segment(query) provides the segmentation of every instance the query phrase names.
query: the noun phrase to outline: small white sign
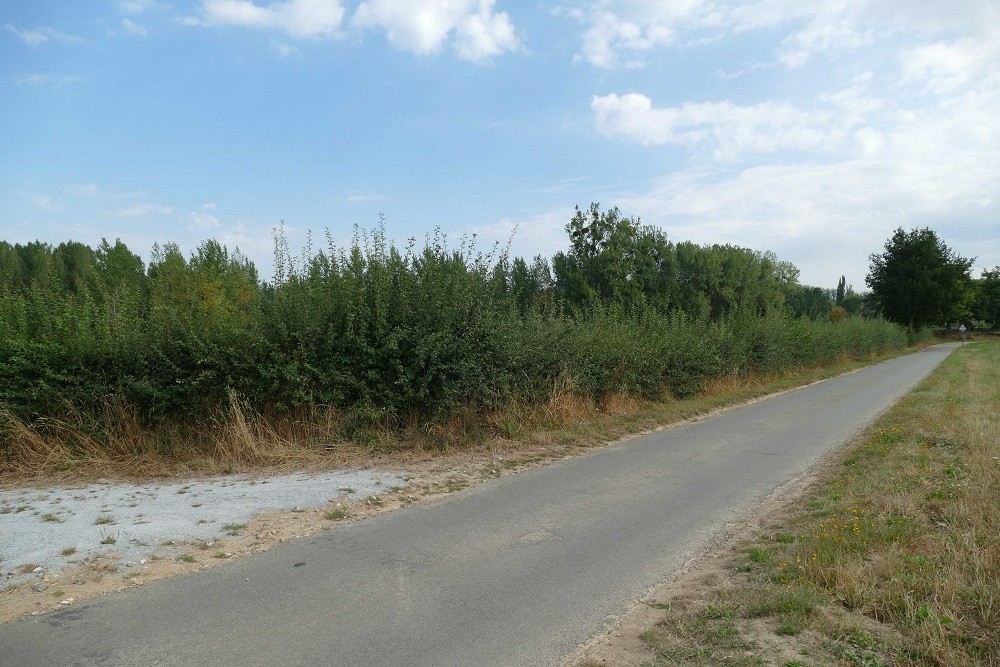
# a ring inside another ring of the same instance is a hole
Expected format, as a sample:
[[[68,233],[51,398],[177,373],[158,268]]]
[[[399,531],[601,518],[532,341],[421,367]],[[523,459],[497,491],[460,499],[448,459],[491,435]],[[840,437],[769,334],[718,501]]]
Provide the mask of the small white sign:
[[[964,324],[959,327],[960,334],[961,333],[963,333],[964,334],[967,330]]]

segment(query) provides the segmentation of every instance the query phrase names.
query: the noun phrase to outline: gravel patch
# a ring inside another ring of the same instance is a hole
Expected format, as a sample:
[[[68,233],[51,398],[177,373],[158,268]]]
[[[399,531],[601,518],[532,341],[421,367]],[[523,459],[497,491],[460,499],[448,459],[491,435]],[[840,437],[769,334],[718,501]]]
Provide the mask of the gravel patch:
[[[149,558],[163,543],[192,540],[212,540],[236,533],[257,514],[320,506],[336,498],[358,499],[405,486],[402,476],[371,470],[311,474],[302,473],[258,479],[242,476],[227,476],[169,484],[93,484],[82,487],[0,490],[0,589],[38,579],[41,574],[55,574],[77,562],[96,555],[118,557],[127,562]]]

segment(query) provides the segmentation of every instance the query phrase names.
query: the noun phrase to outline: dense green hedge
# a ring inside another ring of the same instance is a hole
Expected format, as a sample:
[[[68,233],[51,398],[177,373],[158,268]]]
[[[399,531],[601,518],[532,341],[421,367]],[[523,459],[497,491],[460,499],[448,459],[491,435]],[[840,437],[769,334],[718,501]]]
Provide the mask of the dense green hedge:
[[[557,384],[593,398],[622,391],[653,397],[690,395],[717,374],[778,370],[902,348],[907,343],[905,330],[880,320],[851,317],[840,321],[793,319],[764,306],[754,293],[711,320],[705,312],[693,315],[665,300],[655,308],[645,292],[635,291],[627,309],[609,300],[571,302],[559,288],[562,273],[546,283],[547,262],[536,260],[530,272],[524,262],[479,254],[466,246],[451,251],[439,237],[401,251],[378,234],[360,237],[347,252],[331,248],[294,259],[278,238],[276,280],[262,284],[251,262],[210,240],[187,258],[174,246],[157,247],[148,268],[120,242],[93,250],[80,244],[0,246],[0,410],[32,422],[75,412],[99,421],[109,400],[132,406],[146,423],[211,418],[235,395],[266,415],[313,405],[335,406],[365,419],[393,420],[440,415],[458,407],[490,407],[514,399],[531,402],[547,399]],[[700,302],[722,303],[706,292]],[[736,256],[738,250],[726,247],[724,257]]]

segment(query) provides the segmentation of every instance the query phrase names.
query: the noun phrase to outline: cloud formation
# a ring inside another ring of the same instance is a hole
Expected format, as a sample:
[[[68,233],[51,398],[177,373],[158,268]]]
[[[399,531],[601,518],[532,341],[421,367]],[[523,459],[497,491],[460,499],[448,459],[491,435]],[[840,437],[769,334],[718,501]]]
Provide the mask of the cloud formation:
[[[119,3],[119,8],[122,13],[133,15],[139,15],[151,10],[162,10],[169,9],[169,5],[152,0],[127,0]]]
[[[22,29],[10,24],[5,24],[5,29],[13,34],[22,42],[30,47],[34,47],[47,42],[51,41],[64,44],[74,44],[83,42],[82,38],[73,35],[67,34],[47,26],[43,26],[33,29]]]
[[[133,35],[144,37],[148,36],[148,31],[144,26],[133,21],[125,17],[122,21],[123,28],[129,33]]]
[[[194,231],[207,232],[220,228],[220,219],[211,213],[217,208],[215,203],[207,203],[201,206],[199,210],[192,211],[189,216],[190,223],[188,228]]]
[[[24,74],[15,76],[14,80],[17,85],[24,87],[41,87],[49,85],[62,85],[81,82],[85,79],[81,77],[69,75],[53,74],[31,73],[33,74]]]
[[[173,210],[169,207],[146,202],[142,202],[127,207],[113,210],[106,212],[110,215],[117,217],[131,218],[132,217],[144,217],[153,214],[170,214]]]
[[[31,196],[30,200],[33,205],[42,210],[51,212],[60,210],[63,207],[51,197],[46,194],[39,193]]]
[[[575,58],[601,68],[642,65],[644,56],[657,47],[738,36],[753,31],[781,28],[790,30],[786,39],[778,45],[773,54],[774,60],[790,68],[800,67],[813,57],[822,54],[833,57],[903,33],[922,35],[946,32],[980,31],[985,26],[995,25],[1000,16],[1000,6],[991,0],[958,0],[954,3],[942,3],[931,0],[916,0],[905,3],[888,3],[877,0],[834,0],[826,3],[809,0],[687,0],[651,3],[640,0],[589,0],[566,12],[585,26],[580,38],[580,49]]]
[[[424,55],[438,52],[447,41],[461,59],[480,62],[519,48],[520,43],[508,13],[494,11],[494,0],[429,0],[415,4],[409,0],[364,0],[358,7],[352,19],[352,24],[362,29],[379,28],[385,31],[389,42],[398,48]]]
[[[345,11],[339,0],[287,0],[260,6],[250,0],[204,0],[202,25],[232,25],[253,28],[283,31],[292,37],[299,38],[327,37],[336,35],[340,29]]]
[[[592,96],[591,106],[598,130],[606,136],[623,138],[648,146],[671,144],[696,147],[707,144],[712,147],[714,159],[733,160],[747,153],[771,153],[783,150],[817,150],[830,148],[843,139],[859,119],[827,109],[802,109],[787,103],[768,101],[742,107],[729,101],[717,102],[687,103],[677,107],[654,108],[650,98],[640,93],[629,93],[621,96],[612,93],[604,96]]]

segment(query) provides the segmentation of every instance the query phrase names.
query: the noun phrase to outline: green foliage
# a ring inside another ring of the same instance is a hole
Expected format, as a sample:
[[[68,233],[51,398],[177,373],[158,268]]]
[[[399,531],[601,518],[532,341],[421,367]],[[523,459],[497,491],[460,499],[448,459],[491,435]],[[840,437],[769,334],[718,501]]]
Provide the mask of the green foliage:
[[[872,254],[870,258],[870,270],[866,280],[887,319],[907,326],[911,329],[938,324],[945,324],[964,315],[968,299],[970,277],[969,273],[973,260],[960,257],[945,245],[932,230],[925,228],[906,232],[900,227],[886,243],[883,254]]]
[[[566,252],[557,253],[552,260],[556,294],[559,300],[571,309],[586,311],[598,306],[620,310],[625,316],[635,316],[649,310],[664,314],[679,312],[696,319],[717,319],[745,310],[762,316],[779,312],[784,306],[784,293],[797,279],[797,269],[768,253],[761,253],[729,245],[700,246],[690,243],[672,244],[661,230],[644,225],[637,219],[623,217],[617,208],[602,212],[595,202],[586,213],[578,209],[566,228],[572,247]]]
[[[1000,329],[1000,266],[996,266],[992,270],[984,269],[980,280],[976,281],[976,292],[973,311],[973,315],[982,321],[989,323],[993,329]]]
[[[834,301],[830,297],[827,291],[820,287],[804,286],[795,285],[786,296],[786,305],[794,317],[806,317],[813,319],[827,317],[834,305]]]
[[[579,211],[568,226],[572,248],[552,259],[510,260],[499,247],[483,254],[465,239],[454,249],[440,232],[400,249],[381,230],[356,234],[349,248],[337,248],[328,238],[324,248],[292,255],[282,234],[275,236],[275,280],[263,284],[250,260],[213,240],[205,241],[187,258],[176,245],[155,246],[148,267],[122,243],[103,241],[95,251],[80,243],[0,245],[0,411],[42,426],[69,415],[97,433],[115,405],[129,405],[149,427],[165,420],[180,423],[217,419],[235,398],[263,414],[276,414],[318,405],[343,409],[360,426],[436,419],[452,411],[486,409],[509,401],[542,402],[559,389],[597,398],[621,391],[653,398],[693,395],[719,374],[778,370],[819,363],[844,355],[860,357],[905,345],[904,330],[883,321],[848,318],[840,322],[784,317],[785,295],[797,289],[797,269],[773,256],[733,247],[670,243],[662,232],[593,205],[587,214]]]

